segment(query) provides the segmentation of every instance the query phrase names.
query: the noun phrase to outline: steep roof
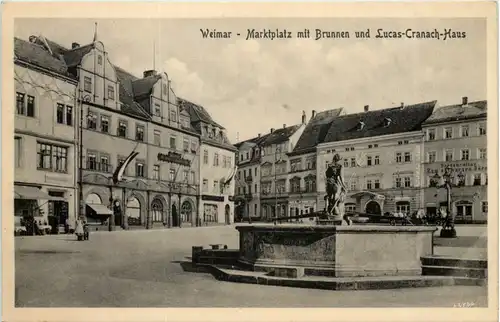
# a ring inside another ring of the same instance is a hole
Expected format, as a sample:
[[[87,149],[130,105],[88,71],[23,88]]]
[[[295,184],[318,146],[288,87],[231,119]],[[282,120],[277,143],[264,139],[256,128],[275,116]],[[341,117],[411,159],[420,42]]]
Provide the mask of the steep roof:
[[[146,117],[151,117],[134,99],[132,87],[132,82],[138,79],[138,78],[119,67],[115,66],[116,75],[119,81],[119,95],[122,106],[121,110],[126,113],[143,118]]]
[[[68,68],[74,67],[80,64],[84,56],[90,52],[93,48],[93,43],[84,46],[78,47],[74,49],[69,50],[63,54],[64,58],[65,61]]]
[[[422,124],[432,113],[437,101],[432,101],[406,106],[370,111],[360,113],[343,115],[336,118],[331,122],[329,130],[325,137],[324,142],[333,142],[356,139],[386,135],[420,130]],[[389,124],[384,123],[386,119],[389,120]],[[362,129],[360,121],[364,123]]]
[[[259,145],[267,139],[270,134],[269,133],[265,135],[260,135],[256,137],[242,141],[239,142],[234,145],[238,148],[244,144],[245,143],[251,143],[257,145]]]
[[[18,38],[14,38],[14,57],[17,59],[48,70],[67,77],[69,76],[65,62],[52,55],[41,45],[35,43],[31,43]]]
[[[297,124],[299,125],[294,125],[274,130],[273,132],[268,134],[261,144],[262,146],[266,146],[270,145],[283,143],[287,141],[289,138],[291,136],[300,128],[301,124]]]
[[[481,118],[485,118],[487,115],[487,100],[480,101],[470,102],[465,105],[456,105],[444,106],[437,109],[424,123],[424,125],[444,122],[453,121]]]
[[[188,111],[191,119],[191,122],[195,123],[202,122],[206,123],[211,124],[220,128],[225,129],[221,125],[214,121],[210,115],[203,106],[194,103],[182,98],[178,97],[177,101],[179,106]]]
[[[294,149],[289,155],[297,155],[313,151],[318,144],[323,142],[333,120],[341,114],[344,108],[338,108],[317,113],[307,124]]]

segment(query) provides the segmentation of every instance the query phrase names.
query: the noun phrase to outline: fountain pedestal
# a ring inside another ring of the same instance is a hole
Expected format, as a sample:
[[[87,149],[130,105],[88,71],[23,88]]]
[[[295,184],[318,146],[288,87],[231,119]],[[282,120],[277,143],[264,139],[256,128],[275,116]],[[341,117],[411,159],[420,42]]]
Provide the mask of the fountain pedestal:
[[[409,276],[421,274],[421,257],[431,255],[433,251],[433,234],[436,227],[406,226],[336,226],[330,225],[302,226],[294,225],[249,225],[236,227],[240,234],[239,264],[252,270],[272,272],[275,276],[292,277],[296,278],[306,275],[316,275],[338,277],[401,275]]]

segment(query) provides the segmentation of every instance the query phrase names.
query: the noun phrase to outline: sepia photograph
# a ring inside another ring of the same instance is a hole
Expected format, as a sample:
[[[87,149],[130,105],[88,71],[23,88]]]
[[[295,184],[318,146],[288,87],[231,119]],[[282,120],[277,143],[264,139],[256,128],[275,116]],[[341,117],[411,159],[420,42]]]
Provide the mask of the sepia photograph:
[[[497,77],[496,50],[490,64],[497,37],[491,38],[491,18],[496,25],[496,6],[479,6],[483,15],[415,17],[409,9],[406,15],[350,16],[205,16],[103,17],[39,14],[13,18],[4,67],[12,71],[3,81],[11,84],[3,96],[3,122],[11,127],[3,142],[13,146],[8,164],[4,156],[3,172],[11,172],[11,181],[3,180],[4,202],[12,206],[3,218],[3,240],[12,244],[12,304],[15,309],[38,308],[491,308],[497,307],[497,265],[487,253],[497,253],[498,225],[497,190],[497,88],[488,83]]]

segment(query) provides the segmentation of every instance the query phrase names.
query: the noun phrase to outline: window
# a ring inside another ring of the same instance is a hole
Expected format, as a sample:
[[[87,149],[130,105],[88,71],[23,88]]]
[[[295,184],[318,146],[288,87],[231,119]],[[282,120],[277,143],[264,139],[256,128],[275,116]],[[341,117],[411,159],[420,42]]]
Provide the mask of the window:
[[[100,170],[104,172],[111,172],[111,169],[109,163],[109,157],[107,156],[101,156],[100,161]]]
[[[375,165],[379,165],[380,163],[380,157],[379,156],[375,156],[374,162],[375,160]]]
[[[161,135],[160,131],[156,130],[154,132],[154,145],[160,146],[161,144]]]
[[[371,166],[372,164],[372,156],[367,156],[367,166]]]
[[[474,174],[473,181],[473,185],[476,186],[480,186],[481,184],[481,174]]]
[[[380,181],[379,179],[375,179],[374,182],[374,188],[376,189],[380,189]]]
[[[92,91],[92,79],[89,77],[85,76],[84,79],[84,91],[87,92],[91,93]]]
[[[172,110],[171,112],[170,110],[170,122],[177,122],[177,116],[176,112]]]
[[[98,167],[97,162],[97,158],[95,153],[89,152],[87,154],[87,169],[90,170],[97,170]]]
[[[117,161],[118,167],[121,167],[124,162],[125,162],[125,158],[122,158],[118,157]],[[126,175],[128,173],[127,169],[128,167],[124,169],[124,171],[123,175]]]
[[[469,150],[467,149],[462,149],[461,152],[461,160],[469,160]]]
[[[351,146],[350,151],[354,151],[355,149],[356,148],[352,147]]]
[[[370,190],[373,188],[372,185],[372,180],[370,179],[369,178],[366,182],[366,187],[369,191]]]
[[[399,176],[395,178],[395,186],[396,188],[400,188],[402,187],[402,183],[401,176],[400,178]]]
[[[351,180],[349,189],[353,191],[357,190],[357,180],[353,179],[354,180]]]
[[[488,203],[487,201],[483,201],[481,204],[481,208],[483,213],[488,213]]]
[[[25,94],[17,92],[16,95],[16,108],[17,114],[22,115],[26,114],[25,113]]]
[[[154,165],[153,168],[153,179],[156,180],[160,180],[160,166],[158,165]]]
[[[218,181],[216,180],[214,180],[213,185],[213,191],[216,192],[217,192],[218,188]],[[248,187],[251,189],[251,186]],[[248,192],[251,193],[251,191]]]
[[[347,147],[346,146],[345,151],[349,151],[349,147]]]
[[[159,103],[155,103],[155,111],[154,109],[155,116],[161,117],[161,108]]]
[[[195,172],[193,171],[190,172],[189,183],[194,184],[195,182]]]
[[[26,116],[33,117],[34,117],[35,102],[35,98],[33,96],[29,96],[28,94],[27,99],[27,107]]]
[[[197,149],[197,145],[196,142],[191,142],[191,151],[192,153],[196,153]],[[229,160],[230,162],[230,157]]]
[[[96,130],[97,128],[97,115],[94,113],[90,111],[88,111],[87,120],[87,128],[92,130]]]
[[[100,123],[101,127],[101,132],[105,133],[109,133],[109,117],[104,115],[101,115]]]
[[[409,152],[405,152],[404,156],[405,160],[405,162],[411,162],[411,153]]]
[[[208,155],[208,151],[206,150],[204,150],[204,154],[203,159],[204,161],[203,162],[204,164],[208,164],[209,157]]]
[[[189,150],[189,140],[185,139],[183,141],[183,148],[184,152],[188,152]]]
[[[377,148],[378,146],[378,144],[374,144],[374,148]]]
[[[353,158],[351,158],[351,167],[356,167],[356,160],[353,156]]]
[[[144,126],[140,125],[136,125],[136,140],[139,141],[144,141]]]
[[[119,137],[123,137],[126,138],[127,136],[127,122],[123,121],[119,121],[117,132],[117,134]]]
[[[486,124],[482,123],[484,124],[479,124],[479,134],[480,136],[488,134],[487,133],[487,131]]]
[[[397,152],[396,155],[396,163],[401,163],[402,161],[402,154],[401,152]]]
[[[428,161],[429,163],[433,163],[436,162],[436,155],[437,155],[435,151],[430,151],[432,152],[428,152]]]
[[[208,191],[208,181],[207,179],[203,179],[203,191],[206,192]]]
[[[437,180],[432,176],[430,176],[429,179],[429,187],[437,187],[439,185],[439,181]]]
[[[58,124],[64,124],[64,112],[65,108],[63,104],[57,103],[56,120]]]
[[[39,169],[50,170],[58,172],[67,172],[67,157],[68,148],[66,147],[48,144],[49,143],[43,143],[37,142],[37,168]]]
[[[405,177],[404,178],[404,186],[408,188],[409,187],[411,187],[411,177],[407,177],[409,176]]]
[[[487,152],[486,148],[479,148],[478,158],[481,159],[486,159],[487,157]]]
[[[291,172],[295,172],[300,171],[301,160],[300,159],[290,160],[290,168]]]
[[[66,125],[71,126],[72,126],[73,122],[72,123],[73,117],[73,107],[68,105],[66,107]]]
[[[446,127],[444,130],[444,135],[445,139],[451,139],[453,136],[453,131],[452,127]]]
[[[402,145],[403,143],[403,141],[398,141],[398,145]]]
[[[167,94],[167,84],[163,84],[162,88],[163,86],[163,93],[166,94]]]
[[[144,163],[142,162],[136,162],[136,176],[139,177],[144,177],[145,175],[144,167]]]
[[[371,149],[372,147],[372,145],[368,145],[368,148]]]
[[[349,160],[348,159],[344,159],[344,167],[347,167],[345,168],[349,167]]]
[[[215,166],[219,166],[219,157],[218,153],[214,153],[214,160],[213,165]]]
[[[427,140],[429,141],[433,141],[437,138],[436,137],[435,129],[428,129],[427,134]]]
[[[21,155],[22,151],[21,142],[21,137],[15,137],[14,147],[15,149],[15,167],[20,167],[21,165]]]
[[[183,173],[183,182],[187,182],[186,183],[188,182],[189,172],[188,170],[184,170]]]
[[[98,64],[101,65],[102,65],[102,56],[100,55],[98,55]]]
[[[170,136],[170,148],[176,150],[177,147],[176,142],[176,137],[174,136]]]
[[[461,136],[464,137],[468,137],[469,135],[469,126],[467,125],[462,125],[461,128]]]
[[[448,161],[453,161],[453,150],[451,149],[447,149],[449,150],[445,150],[445,161],[450,162]]]
[[[113,85],[108,85],[108,99],[113,100],[114,100],[115,96],[115,92],[114,87]]]
[[[176,173],[175,169],[172,169],[172,167],[169,171],[169,181],[173,182],[175,181]]]

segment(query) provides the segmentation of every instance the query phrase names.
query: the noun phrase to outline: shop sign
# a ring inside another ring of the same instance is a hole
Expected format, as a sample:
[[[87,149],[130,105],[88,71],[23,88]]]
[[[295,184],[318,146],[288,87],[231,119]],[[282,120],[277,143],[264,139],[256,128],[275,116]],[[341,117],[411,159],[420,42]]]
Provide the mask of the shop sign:
[[[451,173],[472,172],[487,172],[487,166],[476,162],[470,161],[462,161],[464,162],[452,163],[443,163],[438,166],[440,167],[434,168],[430,167],[426,169],[426,174],[433,174],[438,173],[443,174],[446,168],[450,168]]]

